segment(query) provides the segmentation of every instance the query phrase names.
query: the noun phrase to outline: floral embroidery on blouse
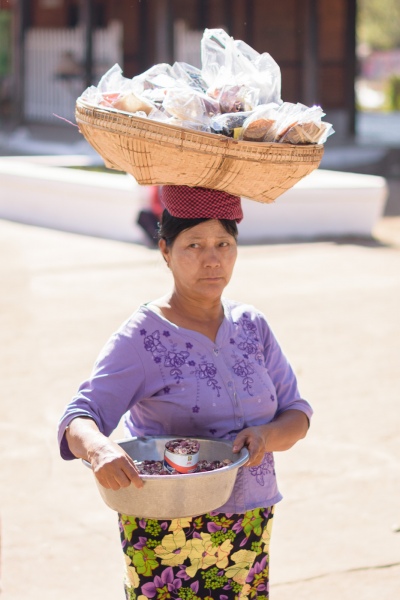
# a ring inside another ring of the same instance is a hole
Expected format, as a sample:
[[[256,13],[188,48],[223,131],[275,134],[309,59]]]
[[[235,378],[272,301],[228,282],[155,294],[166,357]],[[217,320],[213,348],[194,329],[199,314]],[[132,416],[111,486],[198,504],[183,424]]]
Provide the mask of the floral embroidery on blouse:
[[[199,380],[207,380],[207,385],[220,396],[221,387],[216,379],[217,369],[214,364],[206,361],[206,357],[202,356],[202,362],[196,366],[195,360],[187,360],[190,356],[189,350],[194,346],[189,342],[185,345],[188,350],[177,350],[177,345],[169,341],[173,350],[168,350],[162,343],[160,339],[160,332],[157,330],[144,338],[144,349],[152,353],[154,362],[170,369],[170,374],[178,384],[184,377],[181,367],[185,364],[196,368],[192,371]],[[192,407],[192,413],[198,413],[200,409],[196,401],[196,405]],[[164,330],[163,337],[170,337],[170,333]],[[169,388],[165,387],[164,392],[169,394]],[[146,334],[145,330],[141,330],[142,335]]]
[[[144,344],[145,350],[152,352],[153,356],[162,356],[167,352],[166,348],[162,344],[160,340],[160,334],[158,330],[151,335],[146,336],[144,340]]]
[[[257,466],[253,467],[249,467],[250,474],[254,477],[259,485],[263,486],[265,485],[265,481],[264,477],[271,474],[275,475],[274,463],[274,459],[272,453],[266,453],[261,464]]]
[[[201,380],[207,379],[207,385],[217,392],[217,397],[220,397],[220,393],[221,387],[218,382],[215,378],[216,374],[217,374],[217,370],[214,364],[209,362],[200,362],[197,368],[194,372],[197,378]]]
[[[257,330],[256,326],[249,318],[248,313],[244,313],[237,324],[242,330],[239,336],[242,340],[236,347],[243,352],[242,356],[240,358],[235,352],[233,355],[235,362],[233,366],[233,370],[236,375],[242,379],[243,389],[252,397],[252,384],[255,382],[251,376],[255,371],[249,359],[252,355],[258,364],[262,364],[263,357],[259,347],[259,340],[257,336]]]
[[[154,361],[159,364],[164,360],[164,366],[170,368],[170,373],[178,384],[183,379],[183,375],[180,367],[185,363],[189,353],[185,351],[182,352],[168,351],[166,347],[160,342],[160,333],[157,329],[153,334],[149,335],[144,338],[144,344],[145,350],[152,353]]]
[[[243,388],[249,395],[253,395],[251,392],[252,385],[255,381],[249,376],[254,373],[254,370],[250,363],[244,360],[243,361],[238,362],[233,366],[233,370],[235,374],[242,378]]]

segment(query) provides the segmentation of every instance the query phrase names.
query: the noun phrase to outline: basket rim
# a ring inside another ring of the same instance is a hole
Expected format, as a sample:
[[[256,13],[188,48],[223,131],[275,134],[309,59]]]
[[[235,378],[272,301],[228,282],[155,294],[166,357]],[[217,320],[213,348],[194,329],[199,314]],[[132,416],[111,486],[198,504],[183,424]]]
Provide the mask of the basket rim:
[[[286,143],[274,142],[253,142],[241,140],[237,140],[221,134],[217,134],[199,131],[167,123],[155,121],[139,117],[131,113],[115,109],[111,107],[102,107],[89,103],[79,97],[76,101],[76,117],[77,123],[81,122],[99,130],[110,130],[110,126],[114,120],[110,122],[108,119],[104,126],[85,120],[79,110],[88,110],[93,114],[94,118],[111,117],[117,117],[121,125],[129,123],[131,126],[137,124],[138,129],[152,131],[157,135],[162,136],[161,130],[165,129],[167,132],[178,133],[184,139],[187,135],[199,137],[208,145],[212,145],[221,148],[221,144],[228,146],[234,147],[238,150],[255,152],[263,150],[263,154],[270,150],[278,150],[284,154],[290,150],[290,154],[298,154],[300,155],[309,154],[311,162],[319,162],[324,151],[324,144],[310,144],[298,145]],[[124,133],[129,136],[129,130]],[[312,159],[310,155],[315,155]]]

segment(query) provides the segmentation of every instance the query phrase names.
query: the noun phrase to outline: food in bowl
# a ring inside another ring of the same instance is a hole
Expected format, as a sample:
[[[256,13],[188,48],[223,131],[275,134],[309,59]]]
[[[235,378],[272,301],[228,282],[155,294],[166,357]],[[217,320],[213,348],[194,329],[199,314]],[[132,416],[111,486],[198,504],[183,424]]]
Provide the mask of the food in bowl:
[[[167,469],[162,461],[152,460],[145,460],[141,461],[135,461],[135,465],[140,475],[160,475],[185,474],[173,469]],[[197,463],[196,468],[193,472],[200,473],[212,471],[231,465],[232,461],[228,459],[216,460],[212,461],[206,460],[202,460]]]
[[[198,453],[200,448],[200,443],[196,440],[191,439],[177,438],[179,439],[174,439],[166,443],[165,447],[169,451],[176,454],[187,455],[194,455]]]

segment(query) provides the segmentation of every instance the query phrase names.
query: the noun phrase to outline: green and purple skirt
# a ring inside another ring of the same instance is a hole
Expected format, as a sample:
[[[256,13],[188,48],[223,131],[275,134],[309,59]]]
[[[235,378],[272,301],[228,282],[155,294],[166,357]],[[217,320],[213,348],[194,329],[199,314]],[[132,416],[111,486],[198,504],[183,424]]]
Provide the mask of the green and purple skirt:
[[[119,522],[122,546],[126,562],[125,592],[127,600],[241,600],[250,599],[267,600],[269,596],[269,547],[274,507],[257,509],[241,514],[225,514],[211,513],[197,517],[161,521],[124,515],[119,515]]]

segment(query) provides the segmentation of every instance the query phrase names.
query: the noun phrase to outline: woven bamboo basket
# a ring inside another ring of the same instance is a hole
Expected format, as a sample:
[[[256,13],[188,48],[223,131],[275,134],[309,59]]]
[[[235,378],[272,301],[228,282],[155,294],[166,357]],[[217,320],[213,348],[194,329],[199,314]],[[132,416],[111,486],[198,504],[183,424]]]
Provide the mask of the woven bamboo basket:
[[[106,167],[129,173],[142,185],[177,185],[198,186],[216,189],[264,203],[272,202],[319,166],[323,153],[323,145],[299,145],[237,141],[226,136],[200,132],[154,121],[111,109],[92,106],[79,99],[76,104],[76,120],[82,134],[104,160]]]

